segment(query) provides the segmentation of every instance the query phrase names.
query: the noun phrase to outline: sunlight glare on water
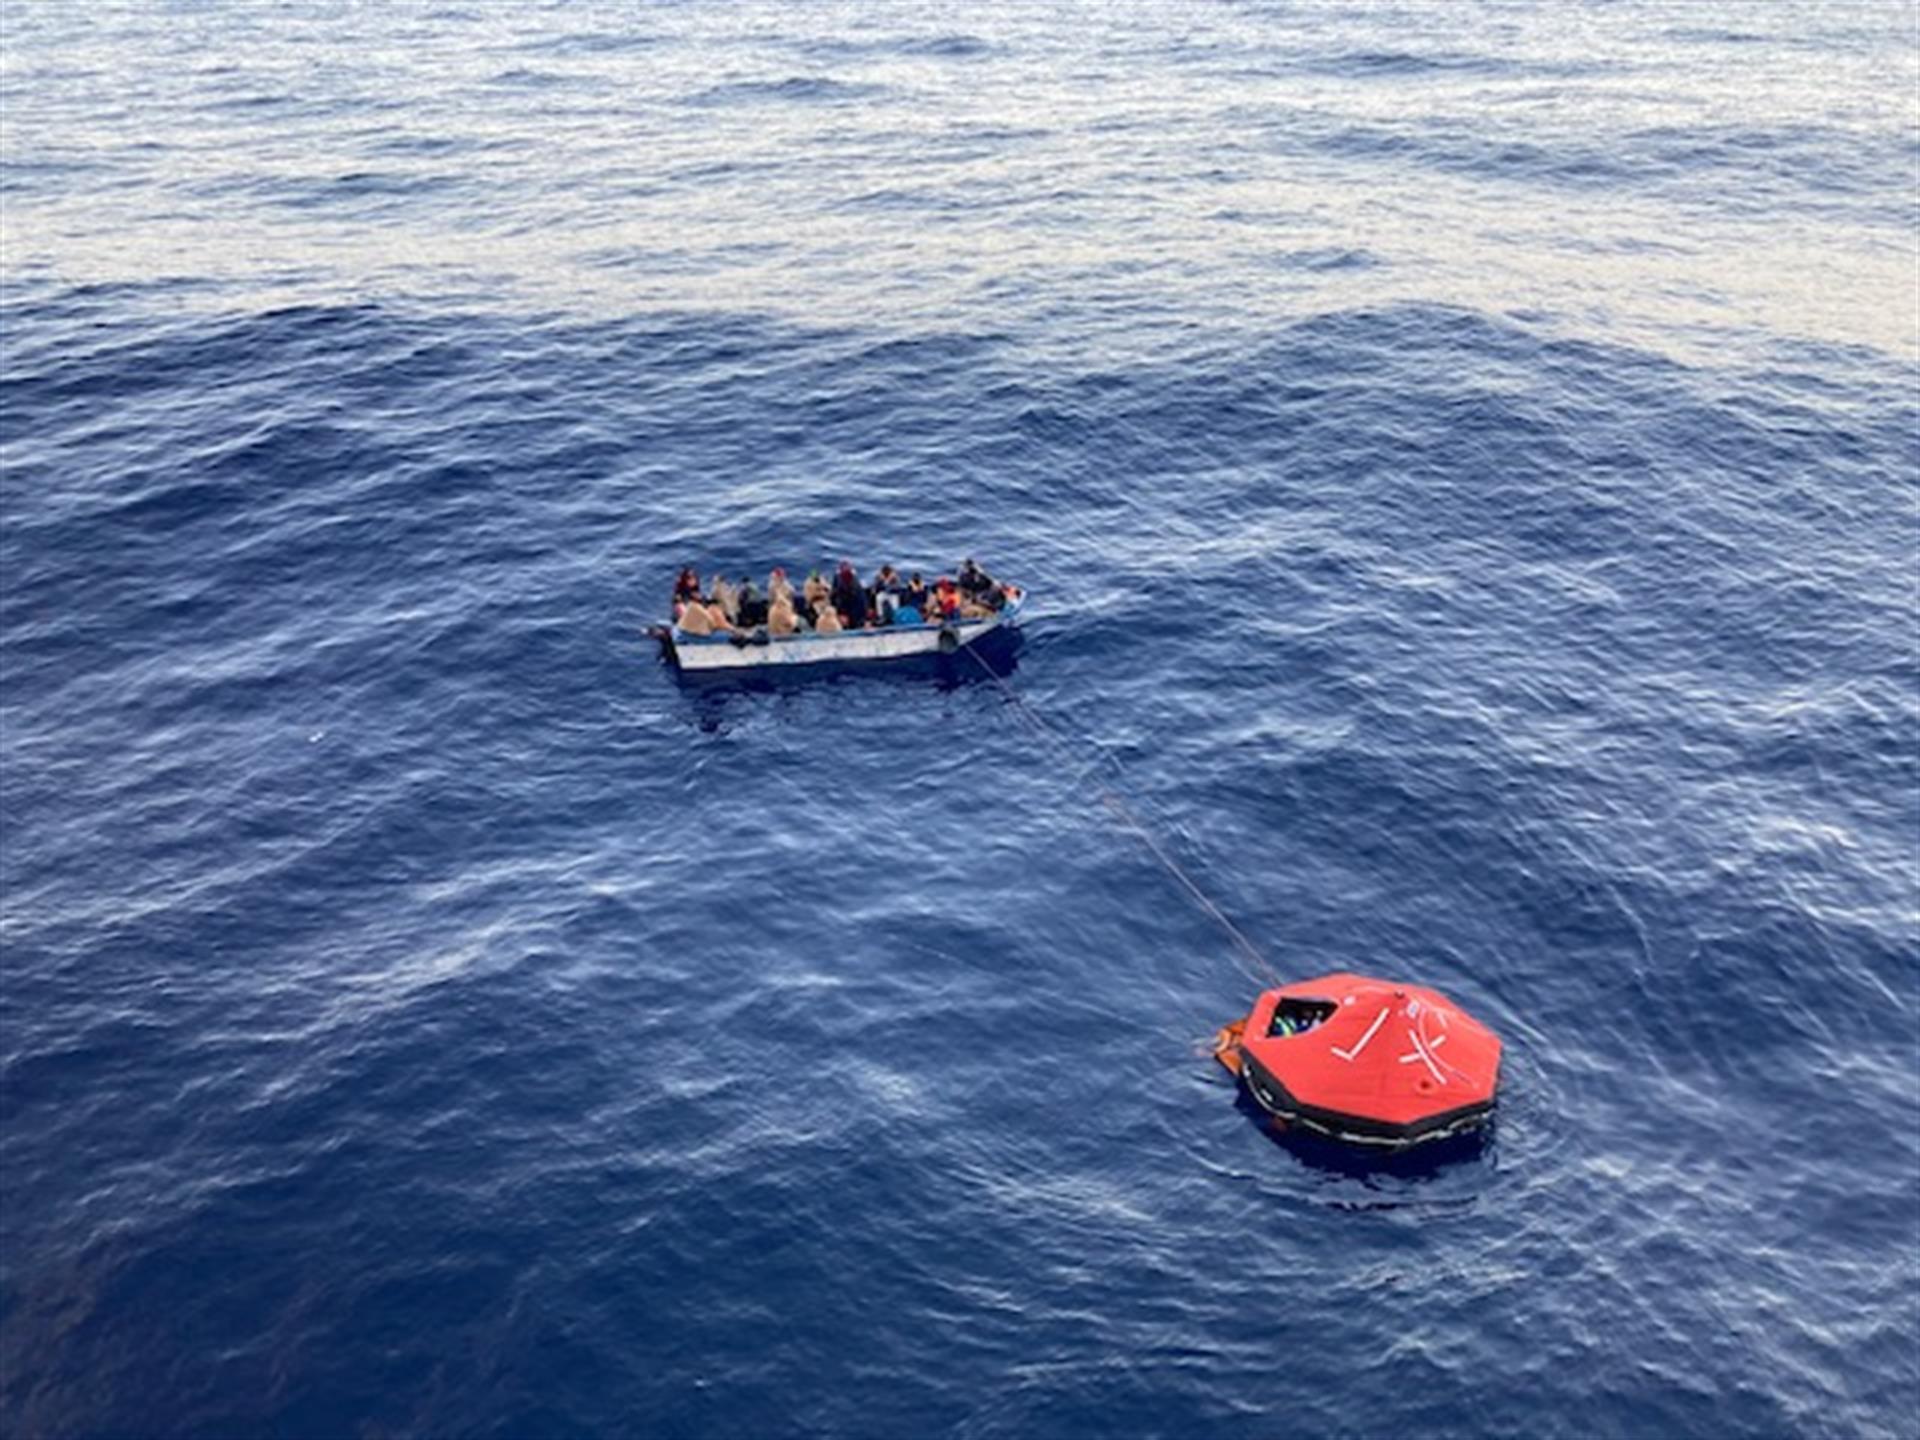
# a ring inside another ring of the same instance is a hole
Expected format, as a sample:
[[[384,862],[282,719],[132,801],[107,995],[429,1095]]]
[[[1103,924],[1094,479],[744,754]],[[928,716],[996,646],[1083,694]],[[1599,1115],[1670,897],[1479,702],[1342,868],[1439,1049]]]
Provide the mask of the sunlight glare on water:
[[[8,117],[11,159],[83,178],[110,156],[121,183],[17,188],[0,227],[13,266],[124,283],[171,275],[239,281],[285,297],[393,293],[619,316],[640,308],[744,308],[822,325],[950,326],[991,311],[1033,343],[1134,343],[1149,324],[1176,348],[1199,332],[1252,331],[1324,304],[1393,304],[1442,294],[1497,314],[1515,311],[1696,358],[1764,331],[1914,355],[1913,100],[1920,78],[1908,6],[1643,6],[1594,7],[1121,7],[1089,25],[1062,25],[1048,7],[994,6],[948,16],[956,31],[883,6],[668,7],[642,12],[480,6],[470,13],[293,7],[270,16],[192,7],[24,11],[3,60],[8,87],[34,100]],[[1883,168],[1890,189],[1831,168],[1837,149]]]

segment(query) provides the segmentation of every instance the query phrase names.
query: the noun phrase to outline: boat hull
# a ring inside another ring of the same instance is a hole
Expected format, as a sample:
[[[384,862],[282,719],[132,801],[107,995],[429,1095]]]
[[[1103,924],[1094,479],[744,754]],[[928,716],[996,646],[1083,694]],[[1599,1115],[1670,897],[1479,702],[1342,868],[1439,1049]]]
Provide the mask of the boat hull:
[[[683,671],[733,670],[829,663],[880,661],[953,653],[1017,622],[1025,596],[988,618],[958,621],[947,625],[928,624],[847,631],[825,636],[810,632],[788,636],[769,636],[763,630],[751,636],[686,636],[676,627],[667,633],[669,652]]]

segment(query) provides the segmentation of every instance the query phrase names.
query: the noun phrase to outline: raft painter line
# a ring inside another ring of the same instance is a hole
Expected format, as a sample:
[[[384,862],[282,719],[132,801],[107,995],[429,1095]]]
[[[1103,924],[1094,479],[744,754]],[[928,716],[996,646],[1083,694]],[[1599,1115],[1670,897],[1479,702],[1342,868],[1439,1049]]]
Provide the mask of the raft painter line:
[[[1103,783],[1098,794],[1103,803],[1140,841],[1206,914],[1219,924],[1243,956],[1252,962],[1251,977],[1258,983],[1280,984],[1278,973],[1241,930],[1220,909],[1158,841],[1130,805],[1111,786]],[[971,645],[966,650],[1001,691],[1028,726],[1052,744],[1072,766],[1077,762],[1070,747],[1025,701]],[[1095,766],[1089,765],[1079,772],[1079,779],[1092,772]]]

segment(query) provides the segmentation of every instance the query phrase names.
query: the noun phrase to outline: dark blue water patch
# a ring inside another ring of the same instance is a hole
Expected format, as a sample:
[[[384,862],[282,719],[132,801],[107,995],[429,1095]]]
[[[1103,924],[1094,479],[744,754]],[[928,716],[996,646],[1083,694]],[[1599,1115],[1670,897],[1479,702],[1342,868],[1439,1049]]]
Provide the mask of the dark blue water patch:
[[[10,295],[0,605],[9,959],[0,1407],[53,1432],[141,1429],[157,1385],[174,1399],[162,1431],[596,1432],[641,1409],[670,1434],[777,1411],[824,1430],[1072,1430],[1128,1406],[1142,1433],[1273,1415],[1274,1345],[1288,1353],[1287,1416],[1337,1432],[1359,1376],[1420,1375],[1387,1395],[1395,1421],[1540,1428],[1543,1404],[1593,1407],[1613,1433],[1775,1432],[1903,1414],[1911,1204],[1910,919],[1903,919],[1919,734],[1906,611],[1913,377],[1883,355],[1809,347],[1712,367],[1461,305],[1356,305],[1130,363],[1040,361],[1007,315],[948,332],[810,327],[747,311],[573,318],[386,304],[177,312],[138,289],[109,296]],[[1509,1095],[1483,1150],[1380,1170],[1269,1137],[1195,1047],[1253,993],[1219,936],[1100,801],[1112,784],[1290,974],[1351,964],[1438,979],[1509,1036]],[[644,636],[684,559],[740,571],[846,555],[934,566],[972,550],[1035,587],[1038,608],[1006,685],[1066,738],[1053,750],[984,673],[675,681]],[[1384,1344],[1383,1314],[1421,1316],[1415,1346]],[[1839,1167],[1825,1136],[1876,1136]]]
[[[600,83],[598,77],[586,76],[580,74],[515,66],[502,71],[492,77],[490,83],[495,86],[510,90],[541,92],[583,87],[595,87]]]
[[[1497,57],[1456,54],[1417,54],[1402,52],[1359,51],[1329,56],[1314,63],[1320,68],[1334,73],[1392,77],[1402,77],[1440,71],[1485,71],[1499,68],[1502,63]]]
[[[994,53],[995,46],[985,38],[963,33],[865,36],[808,37],[787,42],[798,52],[811,55],[855,59],[892,56],[949,60],[963,60],[984,57]]]
[[[1309,73],[1366,80],[1401,80],[1437,76],[1554,76],[1564,78],[1601,73],[1612,66],[1600,60],[1548,63],[1537,60],[1522,61],[1510,56],[1439,51],[1423,52],[1365,50],[1311,55],[1296,62],[1296,67]]]
[[[602,56],[651,51],[669,43],[666,36],[646,31],[612,32],[588,32],[584,31],[525,41],[517,47],[520,51],[533,54]]]
[[[470,155],[492,155],[526,151],[535,144],[531,140],[500,136],[490,137],[414,134],[396,134],[388,126],[368,133],[361,147],[366,154],[451,158]]]
[[[135,280],[107,280],[78,284],[62,281],[52,269],[18,265],[8,272],[0,286],[0,324],[16,316],[86,322],[89,342],[98,345],[109,333],[153,333],[149,309],[174,299],[218,296],[227,286],[219,279],[195,274],[155,274]],[[62,348],[69,352],[76,348],[69,339],[60,347],[46,345],[48,335],[42,326],[17,328],[0,352],[0,378],[39,366]]]
[[[1264,84],[1300,75],[1346,81],[1362,85],[1434,82],[1433,94],[1447,81],[1498,82],[1558,82],[1629,75],[1639,68],[1624,59],[1597,55],[1574,58],[1443,50],[1423,51],[1383,49],[1325,50],[1287,46],[1250,55],[1238,46],[1192,47],[1181,56],[1182,62],[1216,72],[1224,82]]]
[[[848,197],[833,204],[832,209],[848,211],[935,215],[952,215],[976,208],[978,202],[969,200],[949,190],[938,190],[929,188],[903,189],[897,187]]]
[[[265,110],[295,112],[301,107],[300,98],[290,94],[259,91],[253,91],[245,94],[229,96],[203,102],[203,108],[215,111],[261,111]]]
[[[1877,185],[1875,178],[1889,167],[1911,167],[1920,154],[1920,143],[1912,139],[1882,141],[1880,146],[1838,145],[1837,136],[1818,126],[1768,128],[1721,126],[1684,128],[1660,127],[1627,133],[1622,139],[1637,162],[1656,176],[1697,177],[1704,172],[1722,176],[1721,182],[1741,192],[1741,203],[1759,203],[1776,188],[1811,191],[1816,195],[1864,195]],[[1879,211],[1891,217],[1894,212],[1881,205]]]
[[[750,106],[760,104],[821,104],[825,105],[870,104],[884,101],[894,93],[891,87],[877,83],[838,80],[827,76],[796,76],[777,79],[730,81],[705,88],[685,98],[684,104],[702,107]]]
[[[94,157],[71,156],[54,158],[45,156],[36,158],[10,157],[4,167],[0,167],[0,195],[15,193],[27,195],[61,191],[86,176],[105,174],[114,168],[110,162]]]
[[[1276,252],[1269,261],[1276,269],[1315,272],[1330,272],[1371,269],[1386,263],[1367,250],[1333,247],[1324,247]]]
[[[1314,137],[1309,143],[1317,150],[1337,157],[1400,162],[1416,161],[1421,165],[1474,177],[1597,189],[1611,188],[1634,179],[1634,172],[1610,150],[1573,144],[1556,145],[1512,137],[1490,137],[1476,129],[1438,123],[1416,132],[1378,127],[1352,126]]]
[[[273,91],[247,89],[245,93],[210,96],[196,101],[196,112],[211,116],[278,124],[296,120],[329,123],[371,115],[394,114],[406,108],[407,101],[397,95],[373,93],[347,95],[303,89]]]
[[[1706,184],[1729,196],[1722,203],[1732,208],[1789,206],[1812,213],[1837,210],[1891,222],[1895,216],[1874,179],[1892,167],[1912,169],[1913,141],[1883,142],[1878,154],[1863,150],[1838,164],[1832,138],[1807,130],[1763,130],[1751,128],[1654,128],[1611,137],[1606,144],[1564,137],[1537,139],[1491,134],[1478,125],[1437,118],[1419,129],[1359,125],[1332,130],[1264,127],[1290,149],[1305,144],[1312,152],[1375,162],[1433,168],[1470,177],[1591,191],[1631,187],[1693,189]]]
[[[1567,233],[1554,236],[1552,242],[1554,248],[1571,253],[1611,256],[1684,256],[1700,254],[1700,248],[1697,244],[1677,240],[1628,235],[1600,237],[1588,234]],[[1513,312],[1515,318],[1529,321],[1544,318],[1530,312]]]
[[[676,168],[668,172],[668,179],[677,184],[699,187],[718,182],[732,181],[776,172],[782,167],[776,158],[763,158],[704,161]]]
[[[761,264],[780,255],[788,248],[778,241],[769,241],[689,248],[627,246],[585,252],[580,257],[583,262],[598,267],[619,271],[625,270],[671,274],[719,274],[741,267]]]
[[[926,37],[910,37],[894,43],[893,50],[899,54],[947,59],[963,59],[979,57],[991,53],[993,46],[982,37],[961,33]]]
[[[918,139],[908,163],[915,168],[943,168],[980,162],[1003,163],[1021,148],[1031,147],[1031,142],[1049,140],[1057,133],[1050,128],[1037,126],[1022,127],[972,123],[951,125]],[[1004,186],[997,182],[980,182],[975,187],[984,197],[1004,192]]]
[[[251,379],[270,386],[282,376],[276,365],[300,366],[334,357],[365,343],[379,345],[384,312],[374,305],[294,307],[224,320],[195,315],[164,328],[148,323],[90,329],[84,343],[23,351],[39,362],[33,370],[6,374],[0,393],[13,402],[0,407],[0,423],[15,422],[1,433],[18,443],[46,438],[48,406],[58,413],[62,424],[90,422],[104,399],[128,399],[171,384],[170,367],[180,364],[214,383],[243,390]],[[48,316],[62,316],[78,305],[90,315],[97,299],[85,288],[14,307],[12,316],[25,326],[44,302]],[[137,290],[148,303],[176,287],[176,281],[143,283]],[[406,333],[407,322],[399,321],[390,332]]]
[[[1674,26],[1662,31],[1664,38],[1685,43],[1713,46],[1722,45],[1748,45],[1774,43],[1776,37],[1764,35],[1754,31],[1692,26]]]
[[[351,170],[331,175],[285,176],[238,175],[186,183],[182,192],[198,200],[254,203],[298,212],[346,207],[377,213],[417,201],[452,195],[478,195],[473,178],[446,170],[431,172]]]

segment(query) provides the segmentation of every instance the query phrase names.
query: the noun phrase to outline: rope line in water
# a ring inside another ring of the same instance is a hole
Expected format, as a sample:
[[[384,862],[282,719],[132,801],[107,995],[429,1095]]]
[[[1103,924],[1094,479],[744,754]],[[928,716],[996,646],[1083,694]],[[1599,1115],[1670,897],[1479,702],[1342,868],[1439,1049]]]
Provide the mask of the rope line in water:
[[[1111,785],[1102,784],[1098,795],[1104,805],[1134,835],[1206,915],[1212,918],[1232,940],[1239,960],[1250,961],[1249,976],[1262,986],[1282,983],[1277,973],[1261,952],[1171,856],[1128,803]],[[1092,773],[1094,766],[1080,767],[1065,739],[1049,726],[971,645],[965,650],[1000,690],[1024,722],[1066,758],[1070,769],[1076,772],[1075,783]]]

